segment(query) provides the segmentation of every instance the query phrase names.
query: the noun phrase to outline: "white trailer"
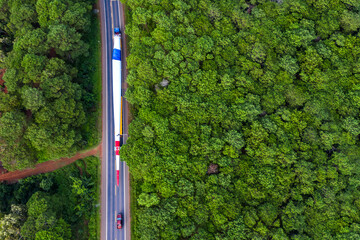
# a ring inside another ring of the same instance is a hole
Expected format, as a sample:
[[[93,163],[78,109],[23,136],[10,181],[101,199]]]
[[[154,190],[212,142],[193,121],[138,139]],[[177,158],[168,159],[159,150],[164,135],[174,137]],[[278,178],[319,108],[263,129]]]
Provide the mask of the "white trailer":
[[[117,179],[117,186],[119,186],[119,177],[120,157],[119,153],[122,142],[122,99],[121,92],[122,94],[121,85],[121,45],[121,33],[119,28],[114,28],[114,45],[112,59],[113,95],[114,124],[115,144],[116,165]]]

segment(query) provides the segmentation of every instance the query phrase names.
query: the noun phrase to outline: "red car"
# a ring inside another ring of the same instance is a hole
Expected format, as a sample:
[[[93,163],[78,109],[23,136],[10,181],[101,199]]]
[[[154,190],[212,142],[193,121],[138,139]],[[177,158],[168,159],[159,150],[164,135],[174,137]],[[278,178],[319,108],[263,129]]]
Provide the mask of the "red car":
[[[117,229],[121,229],[122,227],[122,215],[119,213],[117,216]]]

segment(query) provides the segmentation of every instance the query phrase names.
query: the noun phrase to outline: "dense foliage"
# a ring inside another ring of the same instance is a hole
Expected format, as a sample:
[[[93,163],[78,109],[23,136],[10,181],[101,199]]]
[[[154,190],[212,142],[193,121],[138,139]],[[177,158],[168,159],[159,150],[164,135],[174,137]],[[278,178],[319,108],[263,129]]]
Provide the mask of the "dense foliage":
[[[51,173],[42,174],[24,179],[13,185],[0,184],[0,196],[1,200],[0,211],[0,240],[14,239],[41,240],[99,239],[99,208],[96,207],[99,200],[100,173],[99,172],[99,159],[95,157],[89,157],[83,160],[80,160],[70,165]]]
[[[93,33],[98,34],[96,20],[91,18],[91,13],[93,0],[0,0],[0,67],[6,70],[3,78],[5,84],[0,85],[0,159],[7,170],[29,167],[35,163],[44,161],[73,153],[79,149],[96,144],[99,140],[95,122],[91,118],[98,118],[94,115],[97,99],[94,93],[94,82],[92,77],[96,64],[100,59],[95,58],[94,53],[89,47],[93,38],[97,44],[90,47],[98,49],[98,37],[94,37]]]
[[[360,239],[360,146],[359,142],[360,72],[360,0],[284,0],[280,1],[260,0],[126,0],[130,19],[125,31],[130,39],[130,54],[127,60],[129,69],[127,99],[134,107],[134,118],[129,128],[129,139],[121,150],[122,158],[127,162],[134,177],[137,204],[134,216],[134,239],[201,239],[205,240],[274,239]]]

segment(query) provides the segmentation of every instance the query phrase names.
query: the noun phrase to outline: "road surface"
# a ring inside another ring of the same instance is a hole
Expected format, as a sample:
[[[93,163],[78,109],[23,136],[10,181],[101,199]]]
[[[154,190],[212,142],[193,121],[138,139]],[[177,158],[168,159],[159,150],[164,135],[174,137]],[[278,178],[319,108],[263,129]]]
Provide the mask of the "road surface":
[[[114,148],[114,122],[113,113],[112,80],[112,65],[113,31],[114,27],[120,27],[122,33],[122,87],[124,96],[127,85],[125,82],[126,76],[126,56],[125,58],[126,49],[124,29],[124,13],[122,4],[117,0],[100,0],[101,25],[102,43],[102,76],[103,80],[102,103],[102,113],[103,117],[102,132],[103,145],[102,158],[101,209],[101,240],[126,240],[130,239],[130,220],[129,172],[125,162],[120,162],[120,176],[119,187],[117,187],[116,182],[115,155]],[[124,143],[126,143],[128,130],[128,103],[124,101],[123,109]],[[123,229],[116,229],[116,217],[117,213],[122,213],[123,217]]]

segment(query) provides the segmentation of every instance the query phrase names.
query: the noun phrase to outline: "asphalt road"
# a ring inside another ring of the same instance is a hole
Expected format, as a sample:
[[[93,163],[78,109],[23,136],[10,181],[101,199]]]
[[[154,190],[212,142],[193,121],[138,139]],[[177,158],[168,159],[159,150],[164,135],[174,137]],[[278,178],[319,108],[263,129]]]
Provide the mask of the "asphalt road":
[[[120,162],[120,176],[119,187],[117,187],[116,182],[115,156],[114,147],[114,125],[112,87],[112,65],[113,31],[114,27],[120,27],[122,33],[124,33],[124,17],[122,4],[117,0],[100,0],[101,25],[102,43],[102,74],[103,82],[102,101],[103,113],[102,155],[102,173],[101,196],[101,240],[127,240],[131,238],[130,232],[129,179],[129,172],[125,162]],[[126,76],[126,54],[125,34],[122,35],[122,87],[124,96],[127,85],[125,82]],[[123,122],[124,144],[126,143],[128,130],[128,105],[126,101],[123,104]],[[120,212],[123,216],[123,229],[116,229],[116,216]]]

